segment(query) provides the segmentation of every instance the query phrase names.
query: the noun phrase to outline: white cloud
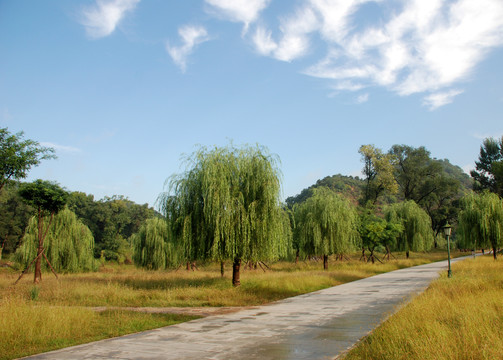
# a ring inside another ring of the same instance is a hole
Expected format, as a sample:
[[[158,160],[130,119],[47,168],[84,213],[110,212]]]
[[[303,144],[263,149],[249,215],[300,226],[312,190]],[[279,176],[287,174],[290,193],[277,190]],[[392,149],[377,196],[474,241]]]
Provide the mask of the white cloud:
[[[60,145],[54,143],[46,142],[42,142],[39,144],[45,147],[49,147],[54,149],[57,151],[72,153],[77,153],[81,152],[81,149],[74,147],[70,146]]]
[[[192,53],[195,46],[209,40],[208,34],[205,28],[201,26],[195,26],[187,25],[179,28],[178,32],[182,40],[182,46],[171,46],[168,41],[166,45],[166,49],[176,65],[179,66],[183,73],[186,69],[187,60],[188,56]]]
[[[259,25],[252,39],[257,50],[260,54],[274,57],[275,59],[288,62],[305,55],[310,47],[310,43],[308,35],[318,29],[318,20],[312,9],[308,7],[304,7],[297,10],[293,16],[285,18],[281,20],[280,30],[282,35],[279,41],[275,42],[272,38],[272,33]]]
[[[271,0],[205,0],[206,3],[212,6],[212,9],[216,11],[220,15],[231,21],[244,23],[243,33],[247,32],[249,25],[257,20],[261,11],[265,9]]]
[[[453,102],[454,97],[464,92],[461,90],[449,90],[451,91],[441,92],[436,93],[426,96],[423,100],[423,105],[427,106],[430,110],[434,110],[440,107]]]
[[[454,97],[459,94],[459,90],[445,90],[461,82],[468,80],[475,68],[493,48],[503,46],[503,0],[481,0],[476,2],[472,0],[415,0],[394,2],[397,6],[390,11],[390,3],[379,0],[305,0],[293,14],[280,18],[279,35],[274,41],[274,31],[266,30],[263,26],[257,27],[252,40],[260,54],[284,61],[290,61],[307,54],[315,35],[323,40],[327,48],[325,56],[316,60],[302,72],[307,75],[332,80],[331,88],[352,91],[358,90],[365,86],[380,86],[404,96],[416,93],[435,93],[426,97],[424,104],[433,109],[451,102]],[[376,15],[372,19],[367,15],[362,24],[358,11],[367,5],[382,6],[383,11],[373,11]]]
[[[116,28],[119,23],[124,17],[127,12],[133,11],[140,0],[96,0],[96,4],[92,6],[84,8],[82,12],[81,24],[85,26],[86,32],[91,38],[100,38],[110,35]]]
[[[367,93],[360,95],[356,98],[356,102],[357,104],[361,104],[367,102],[369,99],[369,94]]]

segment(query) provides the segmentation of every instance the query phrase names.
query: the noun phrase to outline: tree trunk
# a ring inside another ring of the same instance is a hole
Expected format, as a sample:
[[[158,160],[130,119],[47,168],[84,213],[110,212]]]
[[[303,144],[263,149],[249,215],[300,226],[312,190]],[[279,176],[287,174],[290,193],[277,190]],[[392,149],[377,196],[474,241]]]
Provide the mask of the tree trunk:
[[[408,249],[406,252],[406,258],[409,259],[409,254],[410,256]]]
[[[328,270],[328,257],[327,255],[323,255],[323,266],[324,270]]]
[[[235,258],[233,264],[233,270],[232,285],[235,287],[240,286],[240,273],[241,259],[239,258]]]
[[[297,248],[296,253],[296,258],[295,263],[297,264],[299,260],[299,251]]]
[[[43,250],[43,228],[42,230],[43,224],[42,210],[40,207],[38,210],[38,243],[37,256],[35,264],[34,281],[35,284],[37,284],[42,280],[41,273],[41,254]]]
[[[493,255],[495,261],[497,258],[497,250],[495,246],[493,246]]]
[[[224,269],[225,271],[224,267],[224,263],[225,265],[224,261],[221,261],[220,266],[221,277],[224,277]]]

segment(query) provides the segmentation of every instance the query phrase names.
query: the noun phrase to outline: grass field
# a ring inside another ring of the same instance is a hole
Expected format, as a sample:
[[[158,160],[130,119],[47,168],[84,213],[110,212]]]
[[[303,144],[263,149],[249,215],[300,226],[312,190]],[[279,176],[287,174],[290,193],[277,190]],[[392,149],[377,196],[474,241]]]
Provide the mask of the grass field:
[[[445,251],[426,254],[412,253],[410,259],[405,259],[403,254],[396,255],[398,259],[381,264],[368,264],[358,261],[359,255],[355,254],[351,261],[331,261],[329,271],[323,271],[321,262],[310,261],[297,264],[285,262],[270,264],[271,269],[265,272],[260,269],[242,271],[241,279],[242,285],[234,289],[231,284],[230,264],[226,264],[228,271],[224,277],[220,277],[220,266],[215,264],[199,265],[199,271],[146,271],[130,266],[107,265],[95,273],[60,275],[57,281],[51,273],[43,273],[43,282],[38,286],[32,285],[32,275],[27,275],[16,286],[12,286],[19,274],[7,268],[0,269],[0,359],[9,359],[73,345],[169,325],[189,320],[194,317],[165,314],[148,314],[119,310],[98,313],[88,308],[93,306],[122,307],[155,307],[242,306],[258,305],[402,268],[444,259]]]
[[[503,260],[494,261],[491,255],[474,259],[469,259],[453,265],[453,277],[449,279],[444,272],[440,279],[432,283],[428,289],[384,323],[365,339],[343,359],[347,360],[366,359],[382,360],[387,359],[421,360],[503,359]]]

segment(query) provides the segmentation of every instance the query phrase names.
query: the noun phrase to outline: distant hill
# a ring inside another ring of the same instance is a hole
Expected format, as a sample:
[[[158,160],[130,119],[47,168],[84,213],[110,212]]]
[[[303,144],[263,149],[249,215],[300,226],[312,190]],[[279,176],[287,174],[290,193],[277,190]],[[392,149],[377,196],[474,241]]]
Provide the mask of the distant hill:
[[[300,203],[307,199],[311,194],[311,189],[323,186],[327,187],[349,199],[353,204],[358,205],[362,197],[365,186],[365,181],[357,176],[356,177],[337,174],[315,181],[316,183],[302,190],[300,194],[288,197],[285,201],[289,208],[293,208],[294,204]],[[452,164],[446,159],[441,160],[437,159],[431,159],[439,162],[442,166],[444,174],[459,181],[461,186],[461,194],[471,191],[473,182],[470,176],[463,171],[460,167]],[[401,194],[392,195],[388,194],[384,194],[376,205],[379,207],[383,205],[392,203],[403,200]]]
[[[327,187],[349,199],[353,203],[357,205],[362,195],[362,190],[364,185],[364,181],[358,177],[348,176],[339,174],[335,175],[329,176],[319,180],[311,186],[302,190],[300,194],[286,198],[286,202],[289,208],[293,208],[294,204],[299,203],[307,199],[311,194],[311,189],[323,186]]]

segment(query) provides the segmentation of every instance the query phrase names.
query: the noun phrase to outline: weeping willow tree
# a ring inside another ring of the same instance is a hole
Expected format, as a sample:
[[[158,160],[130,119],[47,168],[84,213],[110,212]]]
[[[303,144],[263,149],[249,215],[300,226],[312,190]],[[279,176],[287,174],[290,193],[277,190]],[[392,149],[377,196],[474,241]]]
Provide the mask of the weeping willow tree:
[[[341,255],[351,251],[355,250],[360,240],[357,229],[358,227],[358,217],[354,208],[350,202],[331,190],[325,187],[319,187],[312,190],[312,196],[299,205],[294,208],[296,229],[295,230],[296,242],[302,249],[304,253],[308,255],[323,256],[323,263],[324,269],[328,269],[328,256],[335,254]]]
[[[460,244],[462,247],[475,249],[479,247],[483,248],[488,247],[492,247],[494,259],[497,259],[497,249],[503,246],[503,201],[497,194],[486,192],[480,194],[469,194],[462,199],[462,210],[458,216]]]
[[[410,251],[428,251],[433,245],[434,241],[434,237],[431,225],[431,220],[427,213],[418,206],[413,200],[403,202],[390,205],[384,209],[385,219],[391,223],[402,223],[403,229],[396,238],[396,250],[401,251],[405,251],[408,259]]]
[[[168,220],[174,243],[182,248],[184,257],[189,261],[210,259],[218,261],[233,260],[233,286],[240,286],[240,267],[242,261],[261,261],[278,259],[289,248],[288,236],[284,231],[284,218],[280,204],[280,175],[277,158],[269,154],[268,149],[258,146],[244,146],[239,149],[232,146],[222,148],[216,147],[210,150],[203,146],[185,159],[186,171],[167,180],[166,184],[168,191],[160,195],[158,201],[161,210]]]
[[[157,218],[146,219],[146,223],[141,226],[138,232],[132,235],[131,240],[133,247],[133,260],[136,266],[154,270],[167,268],[170,265],[177,263],[178,252],[173,243],[169,241],[169,231],[167,222],[163,219]]]
[[[80,221],[73,212],[66,208],[53,217],[52,223],[49,219],[43,219],[42,229],[48,229],[44,241],[44,252],[50,262],[42,266],[47,269],[50,263],[57,272],[83,272],[96,270],[96,264],[94,258],[94,238],[89,228]],[[35,215],[30,220],[25,232],[21,245],[17,250],[15,254],[16,261],[24,266],[28,265],[30,261],[36,257],[39,243],[38,239],[39,225],[38,219]]]

